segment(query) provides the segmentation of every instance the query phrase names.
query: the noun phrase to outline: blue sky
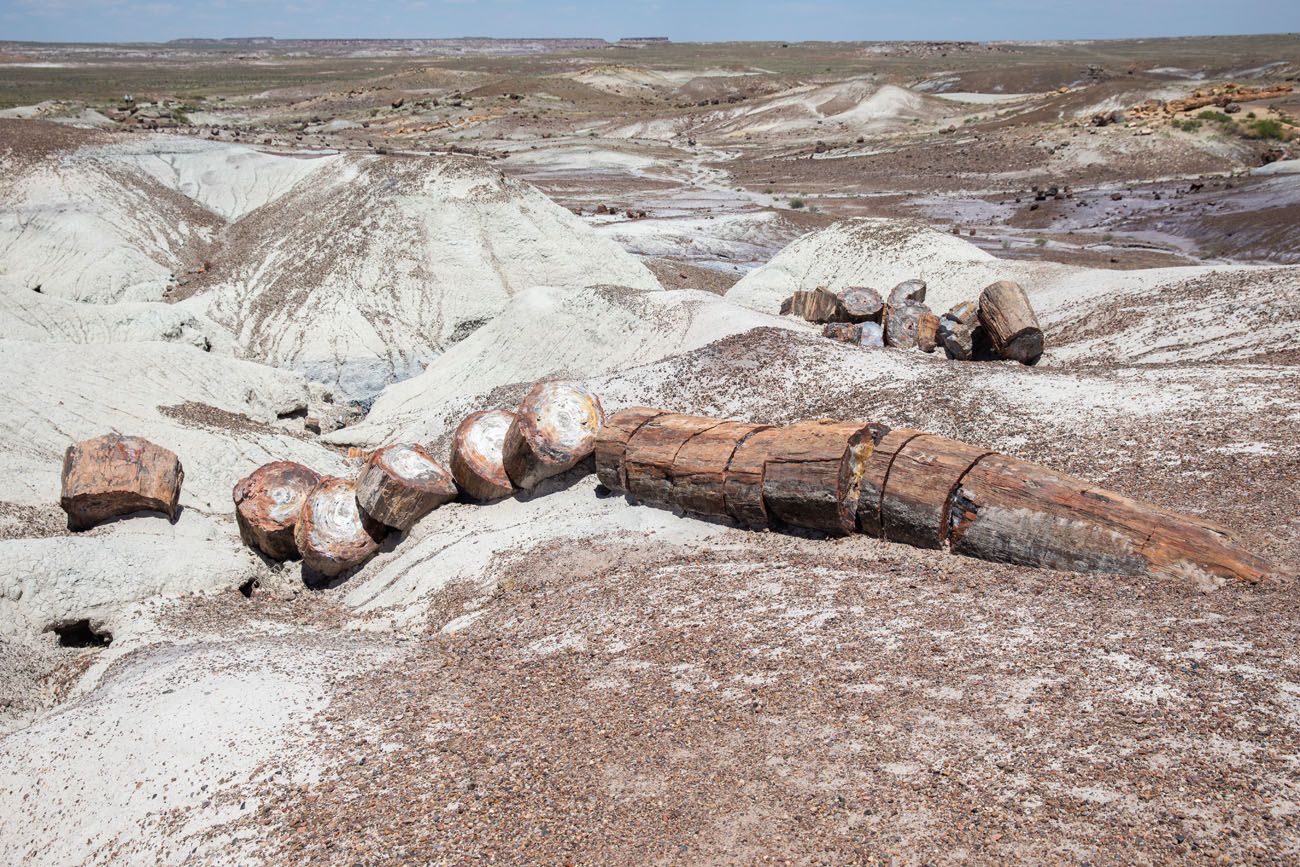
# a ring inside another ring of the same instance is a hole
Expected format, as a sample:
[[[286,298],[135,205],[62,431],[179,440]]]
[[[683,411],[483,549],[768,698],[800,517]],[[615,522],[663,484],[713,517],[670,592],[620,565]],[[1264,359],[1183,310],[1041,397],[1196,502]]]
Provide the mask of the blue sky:
[[[593,36],[613,39],[627,35],[667,35],[678,41],[842,39],[973,39],[1091,38],[1229,33],[1300,32],[1300,0],[917,0],[854,2],[850,0],[394,0],[388,3],[345,0],[0,0],[0,40],[81,41],[161,41],[186,36],[364,37],[539,36]]]

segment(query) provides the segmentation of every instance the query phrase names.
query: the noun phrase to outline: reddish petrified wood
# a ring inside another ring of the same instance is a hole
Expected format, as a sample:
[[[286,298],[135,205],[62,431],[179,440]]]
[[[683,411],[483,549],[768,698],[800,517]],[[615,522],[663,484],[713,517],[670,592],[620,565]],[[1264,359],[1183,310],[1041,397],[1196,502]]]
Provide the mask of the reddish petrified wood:
[[[772,448],[780,440],[782,428],[765,428],[752,433],[738,443],[724,476],[724,497],[728,514],[740,524],[756,528],[769,526],[769,518],[763,495],[763,481],[765,469]]]
[[[820,323],[847,321],[847,315],[838,296],[823,287],[810,291],[795,291],[788,303],[788,311],[811,322]],[[787,313],[787,307],[783,304],[782,311]]]
[[[801,422],[782,428],[769,440],[761,487],[766,514],[786,525],[848,535],[855,529],[859,487],[869,458],[874,448],[873,429],[863,422],[842,422],[822,419]]]
[[[321,477],[317,472],[299,463],[288,461],[277,461],[262,466],[236,484],[233,490],[236,517],[241,537],[246,544],[277,560],[299,559],[300,555],[294,540],[295,527],[305,498]]]
[[[450,472],[435,460],[421,444],[391,444],[374,452],[363,467],[356,483],[358,503],[367,515],[386,526],[405,531],[436,508],[456,497],[457,486]]]
[[[658,416],[665,414],[663,410],[641,407],[633,407],[621,411],[609,417],[598,433],[594,449],[599,482],[611,490],[625,492],[629,489],[623,463],[627,443],[641,426]]]
[[[722,424],[718,419],[680,414],[664,414],[646,422],[631,436],[624,453],[623,463],[628,494],[644,502],[661,505],[675,505],[671,475],[674,461],[679,450],[694,436]]]
[[[74,530],[88,529],[109,518],[139,511],[161,511],[175,522],[179,513],[179,498],[184,476],[183,467],[174,453],[143,438],[110,434],[74,444],[66,450],[63,463],[60,505],[67,514],[69,527]]]
[[[1197,518],[1137,502],[1035,464],[1000,454],[984,458],[968,471],[953,494],[949,508],[950,542],[953,552],[989,560],[1075,571],[1099,571],[1120,574],[1149,574],[1198,579],[1258,581],[1272,570],[1269,564],[1239,546],[1225,530]]]
[[[705,515],[726,516],[728,512],[726,504],[725,482],[727,471],[737,447],[749,436],[768,427],[735,421],[725,421],[695,435],[685,442],[676,454],[671,471],[672,495],[677,505],[685,510]]]
[[[886,485],[895,456],[911,438],[923,435],[923,432],[904,428],[882,431],[867,462],[860,485],[857,518],[858,528],[863,532],[876,537],[882,537],[881,508]]]
[[[335,477],[323,477],[305,498],[295,530],[295,543],[307,566],[324,576],[332,577],[363,564],[378,551],[380,544],[387,532],[387,528],[364,513],[357,504],[355,483],[351,480]]]
[[[1002,280],[995,283],[984,289],[980,296],[978,317],[988,335],[992,347],[999,356],[1028,364],[1037,361],[1043,351],[1043,333],[1024,289],[1014,282]]]
[[[935,434],[925,434],[909,439],[897,450],[889,469],[881,503],[883,538],[925,548],[941,548],[947,536],[947,513],[950,495],[968,469],[992,451]]]
[[[597,434],[604,421],[604,412],[598,397],[580,384],[563,382],[540,382],[535,385],[525,397],[516,411],[516,418],[507,432],[503,452],[503,463],[509,478],[518,488],[531,489],[545,479],[567,471],[592,454]]]
[[[927,309],[918,317],[916,337],[918,348],[927,353],[934,352],[938,343],[939,318]]]
[[[857,323],[827,323],[822,329],[822,336],[842,342],[856,344],[860,342],[862,330],[862,325]]]
[[[453,435],[450,460],[450,469],[455,482],[470,498],[480,501],[489,501],[508,496],[514,492],[514,486],[504,468],[503,455],[505,438],[515,416],[513,412],[506,410],[489,410],[472,413],[463,420]]]

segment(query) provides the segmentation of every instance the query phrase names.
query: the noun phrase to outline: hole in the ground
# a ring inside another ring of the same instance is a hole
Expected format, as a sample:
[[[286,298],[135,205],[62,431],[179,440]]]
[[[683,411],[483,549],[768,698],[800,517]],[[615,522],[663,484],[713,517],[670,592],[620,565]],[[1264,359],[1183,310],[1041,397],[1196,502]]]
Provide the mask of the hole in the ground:
[[[45,631],[52,631],[57,635],[60,646],[72,648],[105,647],[112,643],[113,635],[105,630],[97,631],[92,627],[89,620],[82,619],[52,625]]]
[[[239,592],[246,598],[251,598],[255,590],[260,589],[260,581],[256,578],[251,578],[239,586]]]

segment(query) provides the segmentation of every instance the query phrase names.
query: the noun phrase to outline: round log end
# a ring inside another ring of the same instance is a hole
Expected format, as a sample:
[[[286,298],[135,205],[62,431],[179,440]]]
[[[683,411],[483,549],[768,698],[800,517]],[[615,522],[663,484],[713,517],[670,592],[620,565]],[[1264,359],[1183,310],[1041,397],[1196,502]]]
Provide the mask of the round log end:
[[[277,560],[299,559],[300,555],[294,539],[294,534],[302,506],[309,492],[320,480],[320,475],[304,465],[289,461],[278,461],[264,465],[236,483],[233,490],[236,518],[241,537],[246,544]]]
[[[370,456],[357,481],[357,501],[366,514],[384,525],[406,531],[427,514],[455,497],[458,490],[450,472],[440,464],[419,444],[395,444],[378,449]]]
[[[456,483],[472,498],[479,501],[490,501],[509,496],[516,490],[504,467],[503,454],[507,433],[515,418],[515,413],[507,410],[490,410],[472,413],[459,425],[453,437],[451,453],[451,471]]]
[[[295,530],[295,543],[306,565],[321,575],[332,577],[363,564],[378,551],[380,543],[386,534],[386,528],[361,511],[356,498],[356,487],[353,481],[336,477],[323,477],[305,498]]]
[[[535,385],[521,403],[507,432],[503,449],[503,464],[512,483],[519,488],[530,489],[545,479],[567,471],[592,454],[597,435],[604,422],[604,412],[599,398],[583,386],[569,382],[542,382]]]

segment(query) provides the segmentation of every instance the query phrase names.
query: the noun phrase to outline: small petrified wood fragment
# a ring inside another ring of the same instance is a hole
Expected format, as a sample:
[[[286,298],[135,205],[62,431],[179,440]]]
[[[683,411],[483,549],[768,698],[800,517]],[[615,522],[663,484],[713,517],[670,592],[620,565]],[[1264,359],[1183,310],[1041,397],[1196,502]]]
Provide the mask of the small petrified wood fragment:
[[[859,286],[845,288],[838,295],[841,309],[845,317],[851,322],[858,323],[870,321],[877,322],[881,321],[884,303],[879,292],[872,288]]]
[[[984,289],[980,296],[978,317],[988,335],[992,348],[999,356],[1029,364],[1038,360],[1043,351],[1043,333],[1024,289],[1015,282],[1002,280],[995,283]]]
[[[953,306],[944,316],[960,324],[973,325],[978,317],[978,307],[975,302],[967,301],[963,301]]]
[[[473,412],[463,420],[454,433],[451,447],[450,468],[455,482],[472,499],[485,502],[502,498],[513,494],[514,486],[504,468],[503,455],[505,438],[515,416],[513,412],[506,410],[488,410]]]
[[[860,421],[844,422],[821,419],[801,422],[784,427],[769,441],[762,483],[762,493],[767,515],[786,525],[847,535],[854,530],[861,481],[874,446],[873,428]]]
[[[510,480],[519,488],[529,490],[545,479],[567,471],[592,454],[598,432],[604,422],[604,412],[599,398],[583,386],[566,382],[542,382],[536,384],[525,397],[516,411],[516,416],[506,435],[503,451],[503,463]]]
[[[938,340],[939,318],[926,309],[918,318],[917,325],[917,345],[923,352],[931,353],[937,348]]]
[[[942,547],[947,535],[948,508],[950,495],[964,475],[979,460],[992,452],[986,449],[934,434],[925,434],[909,439],[897,452],[888,473],[881,505],[882,538],[925,548],[936,549]]]
[[[68,527],[73,530],[88,529],[109,518],[139,511],[162,512],[175,522],[179,514],[179,498],[184,476],[183,466],[174,453],[143,438],[110,434],[74,444],[66,450],[63,463],[60,505],[68,516]]]
[[[356,483],[357,501],[364,512],[378,522],[392,528],[405,531],[436,508],[456,497],[457,486],[450,472],[433,458],[422,445],[402,443],[386,446],[375,451],[362,469]]]
[[[948,319],[944,319],[939,333],[940,339],[948,356],[953,359],[960,360],[970,360],[974,357],[975,330],[971,325],[958,322]]]
[[[910,279],[897,284],[890,292],[888,298],[888,307],[895,308],[925,302],[927,286],[924,280],[916,279]]]
[[[288,461],[277,461],[261,466],[234,486],[233,495],[237,522],[242,540],[248,545],[277,560],[299,559],[300,555],[294,540],[295,529],[304,500],[321,478],[317,472],[299,463]]]
[[[375,554],[388,529],[361,511],[356,496],[356,484],[351,480],[335,477],[323,477],[305,498],[295,529],[295,543],[306,565],[322,575],[332,577],[363,564]]]
[[[666,414],[663,410],[644,407],[630,407],[609,417],[598,432],[594,449],[598,478],[601,484],[613,491],[627,492],[628,483],[624,466],[624,457],[628,442],[640,427],[656,417]]]
[[[823,327],[822,336],[842,342],[855,344],[859,343],[861,336],[861,325],[854,323],[828,323]]]

